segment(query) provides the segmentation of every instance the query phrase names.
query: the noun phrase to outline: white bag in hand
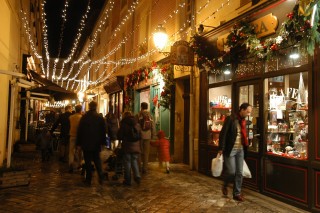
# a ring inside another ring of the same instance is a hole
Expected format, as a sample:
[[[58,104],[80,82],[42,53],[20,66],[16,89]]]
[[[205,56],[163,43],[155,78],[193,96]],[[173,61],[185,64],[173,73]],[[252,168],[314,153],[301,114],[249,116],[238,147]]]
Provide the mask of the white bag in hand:
[[[214,177],[219,177],[221,175],[223,167],[223,155],[219,153],[218,153],[215,159],[214,157],[212,160],[211,168],[212,174]]]
[[[243,164],[243,177],[246,178],[252,178],[251,172],[250,171],[244,159]]]

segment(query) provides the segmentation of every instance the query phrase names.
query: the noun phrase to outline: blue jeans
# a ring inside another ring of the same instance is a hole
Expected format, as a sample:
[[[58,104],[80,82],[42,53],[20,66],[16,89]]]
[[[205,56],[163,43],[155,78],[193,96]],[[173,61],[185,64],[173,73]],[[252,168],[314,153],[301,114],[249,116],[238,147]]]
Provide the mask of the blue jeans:
[[[226,170],[224,180],[224,187],[227,187],[230,182],[233,182],[233,196],[236,196],[241,194],[241,190],[243,179],[243,174],[242,176],[243,168],[244,153],[243,149],[232,149],[230,156],[228,156],[224,155],[224,162]]]
[[[131,153],[128,153],[124,154],[124,178],[126,183],[131,184],[131,169],[133,170],[134,178],[140,178],[140,174],[139,170],[138,161],[139,154]]]

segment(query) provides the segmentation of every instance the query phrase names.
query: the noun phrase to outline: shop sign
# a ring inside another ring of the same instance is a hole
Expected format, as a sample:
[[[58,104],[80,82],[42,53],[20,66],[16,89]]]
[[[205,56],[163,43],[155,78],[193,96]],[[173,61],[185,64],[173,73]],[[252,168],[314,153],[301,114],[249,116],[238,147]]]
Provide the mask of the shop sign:
[[[278,18],[271,13],[267,15],[255,20],[252,22],[250,23],[255,27],[255,31],[256,33],[258,38],[265,37],[270,35],[275,34],[276,30],[278,26]],[[217,44],[218,49],[222,51],[224,50],[224,46],[226,42],[227,36],[230,34],[228,33],[218,37]]]
[[[194,54],[188,42],[180,40],[180,41],[175,42],[171,48],[170,56],[171,58],[171,63],[175,65],[189,66],[193,66],[194,62]]]

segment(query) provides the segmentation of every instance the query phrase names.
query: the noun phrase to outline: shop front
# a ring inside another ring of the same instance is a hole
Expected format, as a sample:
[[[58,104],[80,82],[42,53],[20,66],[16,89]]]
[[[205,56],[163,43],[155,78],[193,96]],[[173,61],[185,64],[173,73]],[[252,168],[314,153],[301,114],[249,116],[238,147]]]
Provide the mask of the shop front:
[[[248,102],[254,107],[251,115],[247,117],[247,133],[250,144],[246,161],[252,173],[252,179],[244,179],[244,185],[248,188],[299,207],[316,211],[320,211],[319,184],[319,172],[320,168],[319,157],[320,150],[318,144],[319,128],[318,124],[319,94],[319,59],[317,47],[312,57],[308,54],[302,54],[298,57],[293,56],[297,46],[293,45],[278,52],[281,54],[274,55],[266,60],[261,60],[256,57],[240,57],[249,53],[241,48],[236,51],[237,58],[230,59],[230,64],[214,68],[204,68],[200,75],[201,81],[208,82],[200,86],[200,108],[205,110],[200,111],[199,142],[199,171],[211,176],[211,160],[217,155],[219,142],[219,134],[225,118],[232,113],[237,111],[241,103]],[[286,17],[294,7],[295,3],[290,1],[280,1],[274,4],[247,15],[252,22],[259,20],[271,14],[279,23],[276,31],[263,39],[270,37],[276,37]],[[210,35],[210,40],[219,45],[219,39],[229,32],[235,22],[225,25],[223,29],[218,29]],[[300,48],[299,53],[304,53]],[[231,69],[230,73],[225,71]]]

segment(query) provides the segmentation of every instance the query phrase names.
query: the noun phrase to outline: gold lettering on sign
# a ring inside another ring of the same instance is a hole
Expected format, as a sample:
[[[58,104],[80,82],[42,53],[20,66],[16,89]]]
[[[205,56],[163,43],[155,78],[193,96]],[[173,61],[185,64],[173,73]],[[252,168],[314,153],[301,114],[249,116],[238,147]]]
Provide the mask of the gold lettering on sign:
[[[258,38],[264,37],[275,33],[278,26],[278,18],[271,13],[269,14],[251,22],[251,24],[255,27],[255,31],[257,35]],[[224,47],[226,42],[227,36],[230,34],[228,33],[218,37],[217,42],[217,46],[219,50],[224,51]]]
[[[278,21],[277,17],[271,14],[266,15],[250,23],[255,27],[255,29],[258,38],[264,37],[275,33],[278,26]]]

